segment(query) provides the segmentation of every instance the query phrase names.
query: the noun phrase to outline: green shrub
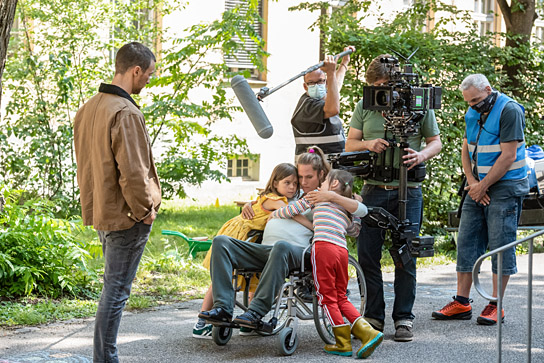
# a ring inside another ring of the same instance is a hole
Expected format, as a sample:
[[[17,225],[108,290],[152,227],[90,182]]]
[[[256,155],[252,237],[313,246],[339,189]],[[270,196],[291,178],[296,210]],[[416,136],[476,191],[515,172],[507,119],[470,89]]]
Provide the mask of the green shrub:
[[[54,208],[49,202],[39,199],[24,200],[22,192],[0,187],[0,193],[5,199],[6,203],[3,210],[0,214],[0,296],[27,296],[31,294],[49,297],[57,297],[67,293],[74,295],[79,295],[91,292],[97,279],[95,272],[88,268],[87,263],[90,257],[83,245],[76,240],[76,236],[83,230],[83,226],[64,220],[54,218]]]

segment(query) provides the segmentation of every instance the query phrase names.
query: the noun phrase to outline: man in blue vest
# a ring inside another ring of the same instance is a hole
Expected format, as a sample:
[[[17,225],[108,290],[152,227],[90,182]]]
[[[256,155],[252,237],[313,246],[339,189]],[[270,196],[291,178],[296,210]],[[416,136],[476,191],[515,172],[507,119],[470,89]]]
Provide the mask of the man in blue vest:
[[[470,106],[465,116],[466,126],[462,149],[462,166],[467,179],[467,185],[465,189],[468,193],[463,205],[459,231],[457,253],[457,294],[454,299],[440,310],[432,313],[434,319],[471,319],[472,313],[469,297],[472,281],[472,268],[477,259],[486,252],[486,249],[493,250],[516,240],[516,233],[521,210],[523,197],[529,190],[525,153],[524,131],[525,125],[524,108],[509,97],[492,89],[486,77],[481,74],[467,76],[460,86],[464,99]],[[502,272],[503,276],[501,290],[504,294],[510,275],[517,273],[515,248],[504,252]],[[497,323],[498,315],[496,303],[490,302],[477,319],[477,324],[492,325]],[[493,285],[493,296],[497,297],[497,255],[492,257]],[[504,321],[504,310],[501,310],[501,321]]]

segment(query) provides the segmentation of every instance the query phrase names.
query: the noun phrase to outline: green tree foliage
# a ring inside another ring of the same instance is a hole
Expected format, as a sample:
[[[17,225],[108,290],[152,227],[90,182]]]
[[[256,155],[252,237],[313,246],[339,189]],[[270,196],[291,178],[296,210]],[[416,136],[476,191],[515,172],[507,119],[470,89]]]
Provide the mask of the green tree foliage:
[[[364,74],[367,66],[374,57],[393,50],[407,56],[419,48],[411,60],[416,73],[420,74],[425,82],[440,86],[443,90],[442,109],[436,111],[443,144],[442,152],[427,163],[427,177],[424,183],[425,211],[426,222],[423,227],[427,233],[441,232],[447,223],[447,212],[457,208],[459,201],[456,193],[462,179],[461,158],[461,148],[465,125],[464,115],[468,107],[458,87],[466,76],[473,73],[484,73],[493,86],[508,95],[515,94],[508,87],[507,77],[502,66],[514,62],[522,62],[524,70],[523,79],[524,88],[516,99],[525,107],[527,122],[526,133],[527,145],[543,143],[542,130],[544,110],[540,101],[544,96],[542,51],[537,48],[508,48],[495,45],[495,37],[505,38],[506,34],[488,34],[481,37],[475,28],[470,13],[438,1],[417,1],[407,10],[390,19],[378,18],[378,25],[373,29],[365,28],[365,21],[371,15],[369,11],[370,1],[349,0],[344,7],[320,16],[314,26],[321,30],[323,42],[328,53],[337,54],[347,45],[354,45],[357,50],[351,57],[350,70],[346,77],[341,94],[341,112],[348,121],[357,102],[361,100],[365,83]],[[315,3],[304,3],[291,10],[308,9],[316,12],[329,6],[327,2]],[[441,14],[440,18],[434,19],[428,14]],[[428,27],[433,21],[435,26]]]
[[[246,141],[227,135],[215,135],[212,131],[214,122],[221,119],[229,120],[234,109],[225,95],[226,82],[232,75],[222,61],[221,53],[228,54],[245,45],[234,39],[245,33],[262,48],[262,40],[254,33],[250,24],[260,20],[257,9],[258,0],[251,0],[245,8],[226,12],[222,18],[209,24],[199,24],[185,30],[186,37],[181,39],[166,39],[167,30],[159,27],[158,18],[183,7],[181,0],[138,0],[134,1],[84,0],[19,0],[18,15],[21,20],[21,27],[12,31],[9,55],[4,76],[6,92],[9,96],[5,118],[0,121],[0,180],[10,184],[13,188],[27,190],[40,197],[55,201],[59,213],[69,215],[78,209],[78,195],[72,130],[75,113],[97,90],[100,82],[111,82],[115,50],[129,41],[139,41],[155,49],[158,61],[158,76],[151,81],[150,98],[137,98],[148,121],[155,150],[162,150],[155,155],[166,196],[176,195],[185,196],[182,183],[198,184],[207,179],[221,180],[226,178],[221,172],[213,169],[215,163],[224,163],[229,155],[247,153]],[[190,89],[201,88],[210,96],[197,103],[189,99]],[[219,61],[212,63],[205,56],[217,52]],[[253,57],[258,67],[263,52],[259,50]]]
[[[245,140],[239,138],[235,135],[219,135],[213,132],[213,124],[219,120],[232,120],[231,113],[242,108],[232,106],[226,94],[226,88],[231,86],[226,82],[234,75],[222,60],[214,60],[208,55],[215,54],[232,55],[245,44],[238,42],[246,35],[259,46],[256,54],[250,54],[254,63],[259,69],[263,70],[262,57],[266,54],[262,50],[264,43],[251,25],[256,21],[262,21],[258,12],[258,1],[252,0],[244,7],[224,12],[222,18],[211,23],[194,25],[185,30],[187,37],[171,40],[172,46],[164,53],[161,63],[161,75],[150,82],[153,94],[151,101],[145,104],[144,110],[154,144],[158,141],[165,146],[165,151],[161,156],[157,165],[164,194],[185,197],[183,183],[200,184],[205,180],[226,180],[225,174],[212,168],[217,163],[224,165],[228,156],[249,152]],[[205,90],[210,96],[197,103],[191,100],[190,92],[195,89]]]
[[[82,231],[82,227],[68,221],[54,218],[53,209],[50,202],[43,200],[27,199],[22,192],[10,191],[4,187],[0,187],[0,194],[5,198],[6,204],[0,214],[0,295],[6,297],[15,297],[36,294],[42,296],[57,297],[65,294],[80,295],[90,292],[93,282],[97,282],[97,277],[93,270],[88,267],[87,263],[91,257],[82,244],[78,243],[75,236]]]

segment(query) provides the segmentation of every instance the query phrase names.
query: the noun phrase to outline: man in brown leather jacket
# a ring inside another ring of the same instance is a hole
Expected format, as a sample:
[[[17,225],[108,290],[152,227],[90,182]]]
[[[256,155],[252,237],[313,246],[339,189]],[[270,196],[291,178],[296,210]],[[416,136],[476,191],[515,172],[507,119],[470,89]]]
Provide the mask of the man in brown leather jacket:
[[[131,286],[161,201],[161,191],[144,117],[138,106],[130,95],[139,93],[146,85],[155,69],[155,58],[151,50],[139,43],[133,42],[120,47],[116,57],[114,78],[111,84],[101,84],[97,95],[93,96],[77,113],[74,123],[74,138],[77,166],[77,178],[79,186],[83,221],[85,225],[93,225],[101,241],[105,263],[104,284],[95,320],[94,349],[94,362],[118,362],[116,339],[123,309],[130,294]]]

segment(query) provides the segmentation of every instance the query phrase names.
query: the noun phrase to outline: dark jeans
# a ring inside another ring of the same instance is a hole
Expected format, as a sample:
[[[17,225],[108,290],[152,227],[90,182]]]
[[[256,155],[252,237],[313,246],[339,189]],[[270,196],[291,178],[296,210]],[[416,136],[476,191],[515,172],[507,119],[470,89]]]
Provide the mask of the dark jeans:
[[[122,313],[126,302],[129,297],[133,280],[136,274],[139,263],[151,230],[151,226],[139,221],[131,229],[119,231],[97,231],[102,244],[103,254],[105,262],[104,283],[95,319],[94,346],[93,362],[119,362],[118,358],[116,341]]]
[[[367,301],[364,317],[376,319],[383,322],[385,318],[385,304],[381,265],[382,248],[386,231],[379,228],[370,228],[363,223],[358,239],[358,252],[359,262],[364,273],[367,290]],[[416,294],[416,267],[415,258],[403,268],[395,268],[394,290],[395,296],[392,317],[395,322],[406,320],[412,321],[415,317],[412,310]],[[370,207],[381,207],[398,217],[398,190],[387,190],[367,184],[363,187],[361,195],[365,204]],[[417,224],[410,228],[418,235],[419,233],[422,215],[422,206],[423,202],[421,188],[408,188],[408,201],[406,209],[406,215],[410,222]]]

